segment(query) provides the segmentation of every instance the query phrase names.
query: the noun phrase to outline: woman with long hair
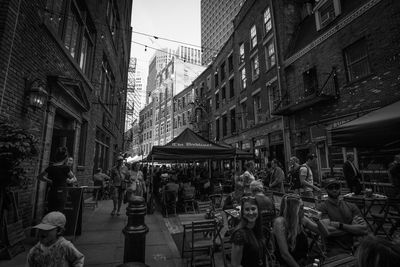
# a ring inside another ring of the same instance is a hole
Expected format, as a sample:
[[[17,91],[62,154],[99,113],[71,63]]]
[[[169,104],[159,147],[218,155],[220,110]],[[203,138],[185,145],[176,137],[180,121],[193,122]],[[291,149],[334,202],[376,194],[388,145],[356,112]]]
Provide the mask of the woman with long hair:
[[[400,243],[396,243],[383,238],[378,237],[374,236],[369,236],[363,240],[357,251],[356,255],[358,264],[359,267],[373,267],[377,266],[382,267],[390,267],[399,266],[400,258]]]
[[[279,215],[274,221],[272,233],[275,239],[275,256],[282,266],[298,267],[306,265],[308,246],[308,241],[304,229],[307,228],[314,232],[320,232],[317,223],[304,216],[303,203],[299,195],[297,194],[287,194],[282,197]]]
[[[241,201],[241,220],[240,222],[231,235],[232,248],[231,255],[231,263],[232,267],[236,267],[240,266],[245,267],[250,267],[261,266],[266,267],[266,242],[264,237],[257,203],[255,197],[251,196],[244,196]]]

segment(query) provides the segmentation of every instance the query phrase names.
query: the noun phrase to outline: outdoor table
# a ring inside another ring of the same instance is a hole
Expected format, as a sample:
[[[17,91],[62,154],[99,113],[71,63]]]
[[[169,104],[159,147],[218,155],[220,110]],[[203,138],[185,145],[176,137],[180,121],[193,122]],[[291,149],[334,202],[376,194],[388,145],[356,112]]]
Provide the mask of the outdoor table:
[[[227,220],[228,228],[231,229],[236,226],[239,223],[240,219],[240,212],[236,209],[226,209],[224,211],[227,216]]]
[[[385,204],[387,200],[387,196],[382,195],[378,194],[373,194],[370,196],[366,196],[365,194],[361,195],[356,195],[352,193],[349,194],[345,195],[344,194],[343,199],[346,201],[353,203],[363,203],[363,207],[359,207],[364,219],[365,219],[367,223],[371,228],[371,226],[367,219],[371,214],[371,208],[374,206],[379,205],[381,206]]]
[[[357,259],[353,256],[349,254],[340,254],[338,255],[337,255],[330,257],[324,259],[321,266],[326,267],[352,267],[357,265]],[[312,264],[310,264],[305,267],[312,267]]]

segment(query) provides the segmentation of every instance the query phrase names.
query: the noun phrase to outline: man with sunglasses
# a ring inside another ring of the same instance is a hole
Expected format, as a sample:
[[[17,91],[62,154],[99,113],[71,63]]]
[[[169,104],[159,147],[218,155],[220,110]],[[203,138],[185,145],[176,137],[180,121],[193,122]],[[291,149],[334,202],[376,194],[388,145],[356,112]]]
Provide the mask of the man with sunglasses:
[[[361,212],[355,204],[346,202],[339,198],[340,194],[340,182],[335,178],[329,178],[324,181],[324,186],[329,198],[316,208],[322,212],[321,218],[321,222],[325,223],[329,231],[328,235],[326,238],[326,246],[328,257],[344,253],[353,253],[354,237],[366,235],[368,230],[367,225],[361,214]]]

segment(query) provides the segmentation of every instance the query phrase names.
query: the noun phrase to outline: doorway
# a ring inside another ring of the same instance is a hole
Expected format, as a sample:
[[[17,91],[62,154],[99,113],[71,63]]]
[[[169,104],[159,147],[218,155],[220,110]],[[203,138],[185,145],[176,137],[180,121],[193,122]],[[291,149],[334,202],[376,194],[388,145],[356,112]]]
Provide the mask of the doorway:
[[[51,146],[50,160],[50,164],[55,162],[55,155],[59,147],[66,147],[70,156],[72,156],[74,152],[75,135],[74,122],[73,120],[61,115],[61,114],[56,113],[54,123],[52,139]]]

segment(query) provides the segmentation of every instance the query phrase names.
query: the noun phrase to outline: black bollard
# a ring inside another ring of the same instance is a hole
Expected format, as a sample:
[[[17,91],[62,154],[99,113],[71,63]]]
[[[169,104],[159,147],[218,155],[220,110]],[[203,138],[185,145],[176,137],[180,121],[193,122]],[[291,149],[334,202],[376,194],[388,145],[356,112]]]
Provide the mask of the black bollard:
[[[125,237],[124,256],[124,263],[133,262],[145,262],[145,247],[146,235],[150,229],[145,225],[144,220],[146,213],[146,207],[145,198],[131,194],[128,198],[128,207],[126,208],[128,219],[127,224],[123,230],[123,233]]]

